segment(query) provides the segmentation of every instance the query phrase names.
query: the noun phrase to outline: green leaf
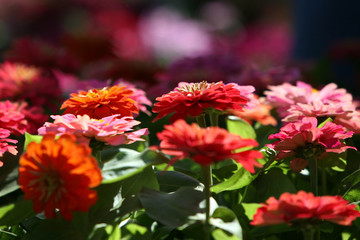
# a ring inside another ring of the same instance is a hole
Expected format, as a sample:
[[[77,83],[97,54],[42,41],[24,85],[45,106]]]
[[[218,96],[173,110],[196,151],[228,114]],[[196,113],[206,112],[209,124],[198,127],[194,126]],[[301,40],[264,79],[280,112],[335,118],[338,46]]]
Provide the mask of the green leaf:
[[[128,223],[130,224],[126,224],[122,229],[123,231],[121,240],[142,240],[151,239],[151,237],[150,233],[146,227],[133,223]]]
[[[327,119],[319,124],[317,128],[322,128],[327,122],[331,122],[334,120],[330,117],[327,118]]]
[[[122,183],[121,194],[124,198],[138,193],[143,187],[150,189],[159,190],[159,184],[152,168],[152,166],[148,166],[141,172],[129,178],[125,179]]]
[[[349,191],[353,188],[358,184],[360,183],[360,169],[355,171],[343,179],[342,179],[337,189],[337,193],[344,196],[346,195],[348,191]]]
[[[18,159],[15,159],[15,156],[10,155],[9,159],[6,154],[6,162],[3,167],[0,168],[0,197],[4,196],[17,190],[21,188],[20,187],[17,182],[18,176]],[[0,203],[1,205],[1,200]]]
[[[196,190],[190,187],[183,187],[172,193],[165,193],[154,191],[155,190],[143,189],[138,195],[140,200],[148,215],[155,220],[161,222],[161,223],[170,227],[176,228],[184,224],[188,221],[189,216],[194,215],[202,211],[199,206],[200,202],[204,199],[204,193]]]
[[[284,192],[288,192],[293,193],[297,192],[297,191],[294,185],[288,176],[282,173],[282,170],[278,168],[271,168],[268,172],[267,174],[260,175],[256,180],[255,182],[254,182],[259,203],[260,202],[266,201],[270,196],[278,197]]]
[[[210,219],[210,224],[214,226],[222,229],[225,230],[230,233],[239,238],[242,238],[242,230],[239,222],[236,216],[233,211],[225,207],[220,207],[216,208],[212,215]]]
[[[212,238],[213,236],[214,240],[240,240],[243,238],[236,237],[238,236],[230,235],[226,233],[221,229],[215,229],[212,233]]]
[[[241,167],[238,171],[227,180],[223,182],[216,185],[212,186],[210,190],[215,193],[219,193],[225,191],[229,191],[239,189],[244,187],[250,184],[256,177],[257,176],[252,174],[242,167]]]
[[[32,135],[26,132],[25,131],[25,136],[24,151],[26,150],[28,145],[29,145],[30,142],[33,142],[40,143],[43,137],[44,136],[36,135]]]
[[[252,220],[254,215],[257,211],[257,210],[261,205],[262,204],[254,203],[243,203],[241,204],[245,211],[245,215],[247,216],[249,220]]]
[[[35,215],[35,214],[32,207],[32,202],[24,199],[22,199],[14,203],[7,205],[4,206],[0,208],[0,226],[10,226],[19,224],[19,223],[25,219]]]
[[[250,124],[243,120],[239,118],[234,116],[230,116],[227,120],[227,128],[229,132],[235,134],[239,135],[243,138],[248,139],[246,138],[256,139],[256,134],[254,129]]]
[[[173,192],[177,190],[182,187],[191,187],[195,189],[203,189],[203,184],[198,181],[198,180],[180,172],[174,171],[160,171],[155,173],[158,180],[160,187],[160,191],[163,192]]]
[[[111,153],[105,153],[113,155],[113,159],[105,162],[102,168],[103,184],[107,184],[117,182],[123,180],[143,171],[147,167],[153,164],[163,163],[169,161],[165,156],[158,152],[147,150],[139,153],[139,152],[129,149],[121,148],[116,151],[112,148]]]

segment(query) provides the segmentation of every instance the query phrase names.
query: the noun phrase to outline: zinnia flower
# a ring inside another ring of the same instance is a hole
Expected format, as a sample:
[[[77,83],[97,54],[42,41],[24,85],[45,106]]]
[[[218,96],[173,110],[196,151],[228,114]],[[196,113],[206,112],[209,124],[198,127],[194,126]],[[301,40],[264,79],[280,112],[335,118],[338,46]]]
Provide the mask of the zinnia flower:
[[[208,83],[204,81],[200,83],[180,83],[176,89],[155,99],[160,102],[154,104],[153,112],[158,114],[154,121],[159,119],[172,113],[174,113],[170,119],[171,123],[178,119],[184,119],[189,115],[194,117],[199,115],[209,108],[213,108],[220,111],[224,111],[229,109],[238,110],[242,110],[244,106],[250,102],[250,92],[254,92],[254,88],[250,86],[240,86],[236,84],[225,84],[221,81],[216,83]]]
[[[42,107],[46,106],[52,108],[57,108],[56,104],[60,99],[60,90],[56,79],[46,76],[40,69],[22,64],[6,62],[0,65],[0,99],[12,100],[13,101],[25,101],[29,103],[33,106],[38,106]]]
[[[285,223],[290,225],[298,223],[317,224],[326,221],[346,226],[351,225],[352,221],[353,221],[360,216],[359,211],[355,210],[356,206],[355,204],[350,204],[340,196],[315,196],[311,193],[307,193],[303,191],[299,191],[297,194],[283,193],[278,200],[271,196],[257,211],[251,223],[253,225],[258,225],[262,226],[269,225],[281,224]]]
[[[24,134],[26,130],[27,126],[27,120],[25,119],[25,115],[21,112],[21,108],[22,108],[19,104],[13,103],[9,101],[4,101],[6,102],[0,102],[0,128],[6,129],[10,131],[11,133],[12,134],[17,135]]]
[[[62,104],[61,109],[65,109],[64,114],[70,113],[76,115],[87,115],[92,118],[99,119],[109,116],[117,114],[122,117],[127,116],[131,116],[138,113],[138,109],[135,104],[135,101],[130,98],[133,94],[133,91],[124,87],[114,86],[108,88],[99,89],[94,89],[87,91],[80,91],[79,93],[75,93],[71,94],[71,97]]]
[[[75,143],[75,138],[71,135],[62,135],[57,141],[54,134],[46,134],[40,143],[31,142],[23,156],[20,157],[19,178],[19,184],[25,195],[25,199],[29,200],[32,199],[34,211],[39,213],[44,211],[46,218],[56,218],[56,209],[58,209],[62,217],[67,220],[71,220],[73,217],[72,211],[80,211],[87,212],[90,206],[96,203],[97,199],[97,191],[89,189],[98,186],[101,182],[102,178],[100,169],[95,158],[91,156],[91,149],[87,146],[83,144],[79,145]]]
[[[70,133],[76,136],[78,142],[82,143],[89,144],[92,139],[111,145],[129,144],[138,141],[145,141],[140,137],[148,134],[148,129],[141,129],[134,132],[132,128],[141,122],[135,120],[131,117],[127,117],[117,118],[119,115],[114,115],[100,119],[92,119],[87,115],[79,116],[81,115],[76,116],[72,114],[66,114],[64,115],[51,116],[51,118],[55,119],[54,123],[45,122],[44,126],[38,129],[38,133],[41,135],[45,135],[47,133],[54,133],[60,135],[67,133]]]
[[[269,136],[269,139],[279,139],[279,140],[267,146],[279,152],[276,157],[279,160],[288,157],[294,157],[290,164],[293,171],[299,171],[303,169],[307,166],[307,160],[313,157],[317,157],[318,159],[325,158],[328,152],[340,153],[345,151],[350,148],[356,150],[356,148],[345,145],[342,140],[352,137],[353,132],[347,132],[343,126],[328,122],[322,127],[318,129],[318,122],[316,118],[310,117],[304,117],[301,122],[289,123],[280,129],[280,132]]]
[[[256,147],[258,144],[254,139],[243,139],[239,136],[230,133],[224,129],[217,127],[202,128],[195,124],[188,125],[184,120],[180,119],[175,122],[171,125],[166,125],[164,130],[156,135],[161,141],[160,148],[164,153],[175,156],[171,161],[173,163],[179,159],[190,157],[196,162],[202,165],[209,165],[213,163],[228,159],[233,159],[239,163],[242,164],[245,169],[252,173],[255,172],[254,166],[259,167],[263,166],[254,159],[259,159],[264,157],[259,151],[253,150],[248,150],[240,152],[235,151],[242,148]]]
[[[15,140],[12,139],[6,138],[10,136],[10,131],[5,129],[0,128],[0,157],[3,157],[4,153],[7,152],[11,153],[11,154],[15,155],[19,152],[15,149],[18,147],[12,144],[15,144],[19,141]],[[0,161],[0,167],[3,166],[3,162]]]

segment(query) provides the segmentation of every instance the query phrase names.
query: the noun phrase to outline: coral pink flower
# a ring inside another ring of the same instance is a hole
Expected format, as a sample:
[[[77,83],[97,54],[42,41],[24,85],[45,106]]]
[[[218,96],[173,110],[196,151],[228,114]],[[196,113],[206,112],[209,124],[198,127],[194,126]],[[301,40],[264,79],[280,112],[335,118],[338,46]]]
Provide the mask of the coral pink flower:
[[[76,116],[72,114],[66,114],[64,115],[51,116],[51,118],[55,119],[54,123],[45,122],[44,126],[38,129],[38,133],[41,135],[45,135],[47,133],[54,133],[60,135],[67,133],[71,133],[77,137],[78,142],[89,144],[92,139],[111,145],[129,144],[138,141],[145,141],[140,137],[148,134],[148,129],[141,129],[134,132],[132,128],[140,123],[131,117],[127,117],[117,118],[119,115],[114,115],[100,119],[92,119],[87,115],[79,116],[81,115]]]
[[[254,107],[250,108],[246,108],[245,107],[243,111],[229,111],[229,113],[234,115],[246,121],[250,124],[252,124],[252,121],[256,121],[264,125],[272,125],[276,127],[277,123],[276,119],[272,116],[271,115],[270,111],[274,108],[270,105],[263,103],[263,101],[260,97],[260,101],[259,104]]]
[[[179,86],[172,91],[155,99],[159,102],[154,104],[153,112],[159,115],[153,120],[155,121],[162,118],[172,113],[174,113],[170,120],[172,122],[178,119],[184,119],[189,115],[194,117],[199,115],[209,108],[213,108],[217,110],[223,111],[231,109],[236,110],[242,110],[245,105],[252,101],[250,98],[251,92],[253,92],[254,88],[250,86],[240,86],[236,84],[225,84],[221,81],[216,83],[208,83],[204,81],[200,83],[179,83]]]
[[[184,120],[180,119],[170,125],[166,125],[164,130],[156,135],[161,141],[160,148],[164,153],[175,156],[171,161],[172,164],[179,159],[190,157],[196,162],[202,165],[209,165],[213,163],[228,159],[233,159],[242,165],[247,170],[252,173],[256,172],[254,168],[263,166],[255,160],[264,157],[259,151],[253,150],[248,150],[240,152],[235,151],[241,148],[255,147],[259,145],[254,139],[243,139],[239,136],[230,133],[224,129],[217,127],[202,128],[195,124],[188,125]]]
[[[291,162],[291,168],[295,171],[299,171],[306,167],[308,158],[315,157],[321,158],[325,157],[328,152],[340,153],[346,151],[348,148],[357,150],[353,147],[345,145],[342,140],[352,137],[353,132],[347,132],[343,126],[328,122],[323,127],[318,128],[317,123],[318,125],[317,119],[312,117],[304,117],[301,122],[289,123],[281,128],[279,133],[273,134],[269,136],[269,139],[279,139],[279,140],[268,146],[279,152],[276,157],[278,159],[282,159],[288,157],[295,157]]]
[[[15,101],[25,101],[31,103],[32,106],[39,106],[41,107],[46,106],[54,108],[55,106],[57,109],[56,102],[60,100],[60,93],[58,85],[56,79],[45,76],[43,72],[40,69],[17,63],[4,62],[0,67],[0,93],[1,99],[7,99]]]
[[[26,130],[27,126],[27,122],[25,118],[25,116],[21,111],[22,107],[18,105],[20,104],[13,103],[9,101],[4,101],[6,102],[0,102],[0,128],[6,129],[10,131],[11,133],[12,134],[17,135],[24,134]]]
[[[9,130],[0,128],[0,157],[2,157],[5,152],[8,152],[14,155],[15,155],[19,152],[15,149],[18,148],[14,145],[12,144],[15,144],[19,141],[15,140],[6,138],[10,136],[10,132]],[[0,161],[0,167],[3,166],[3,162]]]
[[[271,196],[257,211],[251,223],[253,225],[258,225],[262,226],[280,224],[285,223],[291,225],[296,223],[317,224],[326,221],[346,226],[351,225],[354,220],[360,216],[359,211],[355,210],[356,206],[355,204],[350,204],[340,196],[315,196],[311,193],[307,193],[303,191],[299,191],[297,194],[283,193],[278,200]]]

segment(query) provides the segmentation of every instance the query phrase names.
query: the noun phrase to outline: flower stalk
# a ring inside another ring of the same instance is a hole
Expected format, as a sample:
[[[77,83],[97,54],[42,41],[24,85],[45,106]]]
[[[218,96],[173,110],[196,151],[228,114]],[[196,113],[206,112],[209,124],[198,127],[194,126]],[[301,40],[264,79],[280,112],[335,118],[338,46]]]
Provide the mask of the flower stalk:
[[[318,196],[318,167],[317,158],[315,157],[310,157],[308,160],[310,175],[310,180],[311,190],[315,196]]]
[[[205,240],[206,239],[210,239],[210,199],[211,195],[210,188],[212,180],[211,174],[211,165],[207,165],[209,166],[203,166],[201,167],[203,183],[204,184],[205,202],[205,223],[204,225],[206,236]]]

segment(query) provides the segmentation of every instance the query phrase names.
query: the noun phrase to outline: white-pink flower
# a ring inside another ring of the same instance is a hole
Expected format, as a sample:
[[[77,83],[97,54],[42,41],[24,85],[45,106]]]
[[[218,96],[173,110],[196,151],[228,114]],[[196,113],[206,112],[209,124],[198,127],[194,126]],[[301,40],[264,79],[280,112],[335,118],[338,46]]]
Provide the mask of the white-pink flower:
[[[120,115],[114,115],[100,119],[92,119],[87,115],[79,116],[81,115],[76,116],[72,114],[66,114],[64,115],[60,115],[50,116],[54,119],[53,123],[46,122],[43,127],[38,129],[38,133],[41,135],[52,132],[58,135],[61,135],[65,133],[70,133],[76,136],[79,142],[89,144],[92,139],[111,145],[129,144],[138,141],[145,141],[140,137],[148,134],[148,130],[144,128],[133,132],[133,127],[141,123],[130,117],[115,118]]]

